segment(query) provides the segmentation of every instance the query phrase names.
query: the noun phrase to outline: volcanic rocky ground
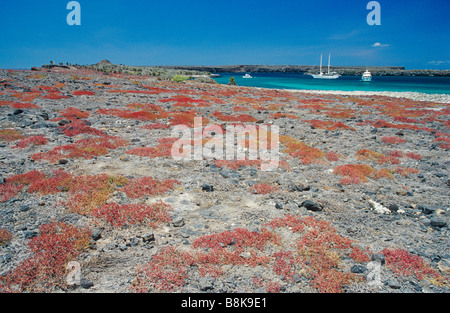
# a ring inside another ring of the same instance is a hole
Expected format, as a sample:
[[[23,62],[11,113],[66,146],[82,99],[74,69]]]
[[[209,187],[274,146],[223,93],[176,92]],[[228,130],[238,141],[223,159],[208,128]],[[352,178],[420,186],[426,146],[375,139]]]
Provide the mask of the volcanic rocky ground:
[[[104,74],[88,71],[0,71],[0,290],[7,292],[211,292],[215,293],[254,292],[361,292],[440,293],[449,291],[450,252],[449,247],[449,104],[374,96],[324,95],[198,83],[193,81],[182,83],[161,82],[154,78]],[[222,162],[218,160],[175,160],[167,152],[173,142],[171,131],[175,125],[184,124],[190,127],[194,116],[202,117],[205,124],[226,126],[232,124],[280,126],[279,167],[270,171],[261,170],[259,162]],[[80,263],[81,286],[68,284],[66,267],[69,260]]]

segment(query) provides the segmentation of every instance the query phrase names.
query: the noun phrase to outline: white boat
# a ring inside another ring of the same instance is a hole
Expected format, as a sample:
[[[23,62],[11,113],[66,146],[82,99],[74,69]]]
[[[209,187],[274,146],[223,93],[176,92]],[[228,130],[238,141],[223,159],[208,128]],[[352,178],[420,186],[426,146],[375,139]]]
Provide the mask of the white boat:
[[[247,74],[244,75],[243,78],[254,78],[252,76],[247,73]]]
[[[320,73],[318,74],[311,74],[312,77],[318,79],[336,79],[340,77],[341,75],[335,72],[330,72],[330,65],[331,57],[329,54],[328,71],[327,73],[323,73],[322,70],[322,55],[321,53],[320,68]]]
[[[372,76],[370,71],[366,70],[363,74],[361,80],[361,81],[366,82],[370,82],[372,80]]]

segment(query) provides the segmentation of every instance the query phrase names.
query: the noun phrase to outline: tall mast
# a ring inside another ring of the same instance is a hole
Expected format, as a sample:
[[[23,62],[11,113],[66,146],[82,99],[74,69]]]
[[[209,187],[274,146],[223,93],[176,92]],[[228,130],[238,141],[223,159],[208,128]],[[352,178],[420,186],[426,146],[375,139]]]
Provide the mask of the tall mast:
[[[330,74],[330,63],[331,57],[329,53],[329,57],[328,68],[328,74]]]
[[[320,74],[322,74],[322,55],[321,53],[320,67]]]

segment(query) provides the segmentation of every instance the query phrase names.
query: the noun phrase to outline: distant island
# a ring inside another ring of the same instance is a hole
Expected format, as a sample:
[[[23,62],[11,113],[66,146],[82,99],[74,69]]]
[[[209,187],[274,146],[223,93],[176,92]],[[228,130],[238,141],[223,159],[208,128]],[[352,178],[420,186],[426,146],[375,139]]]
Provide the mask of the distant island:
[[[49,64],[45,64],[40,67],[32,67],[31,71],[48,71],[46,72],[61,71],[92,70],[103,73],[106,75],[112,75],[123,74],[128,75],[153,77],[159,80],[165,81],[182,82],[189,79],[193,79],[199,82],[210,83],[215,83],[210,72],[185,69],[176,69],[172,67],[150,66],[133,66],[121,64],[114,64],[108,60],[105,59],[95,64],[86,65],[71,64],[67,62],[65,64],[61,62],[57,64],[51,60]]]
[[[248,72],[255,73],[273,73],[277,72],[282,73],[304,73],[319,72],[319,66],[303,65],[225,65],[223,66],[154,66],[158,68],[182,70],[190,70],[213,73],[244,73]],[[358,76],[362,75],[364,71],[369,70],[375,76],[429,76],[450,77],[450,70],[413,69],[407,71],[404,67],[398,66],[333,66],[332,69],[341,75],[346,76]]]
[[[52,63],[41,66],[45,69],[60,68],[70,69],[83,68],[104,72],[106,74],[121,73],[142,76],[155,76],[164,80],[170,80],[176,76],[184,76],[190,78],[204,79],[206,83],[210,77],[222,73],[290,73],[307,74],[314,73],[319,71],[319,66],[307,65],[213,65],[209,66],[203,65],[196,66],[188,65],[171,65],[163,66],[159,65],[151,66],[134,66],[119,64],[114,64],[105,59],[95,64],[89,65],[76,65],[50,62]],[[408,70],[401,66],[333,66],[332,70],[343,76],[361,76],[367,69],[371,72],[373,76],[411,76],[434,77],[450,77],[450,70],[414,69]],[[32,69],[37,70],[34,66]]]

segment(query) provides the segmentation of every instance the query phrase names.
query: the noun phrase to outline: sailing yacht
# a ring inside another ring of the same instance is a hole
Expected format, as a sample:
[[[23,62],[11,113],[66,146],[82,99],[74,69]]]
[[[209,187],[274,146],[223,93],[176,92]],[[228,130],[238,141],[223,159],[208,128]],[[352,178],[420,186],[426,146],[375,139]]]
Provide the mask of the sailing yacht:
[[[336,79],[340,77],[340,74],[339,74],[335,72],[330,72],[330,65],[331,57],[329,54],[328,67],[328,71],[327,73],[323,73],[322,70],[322,55],[321,53],[320,68],[320,73],[318,74],[311,74],[313,78],[322,79]]]

